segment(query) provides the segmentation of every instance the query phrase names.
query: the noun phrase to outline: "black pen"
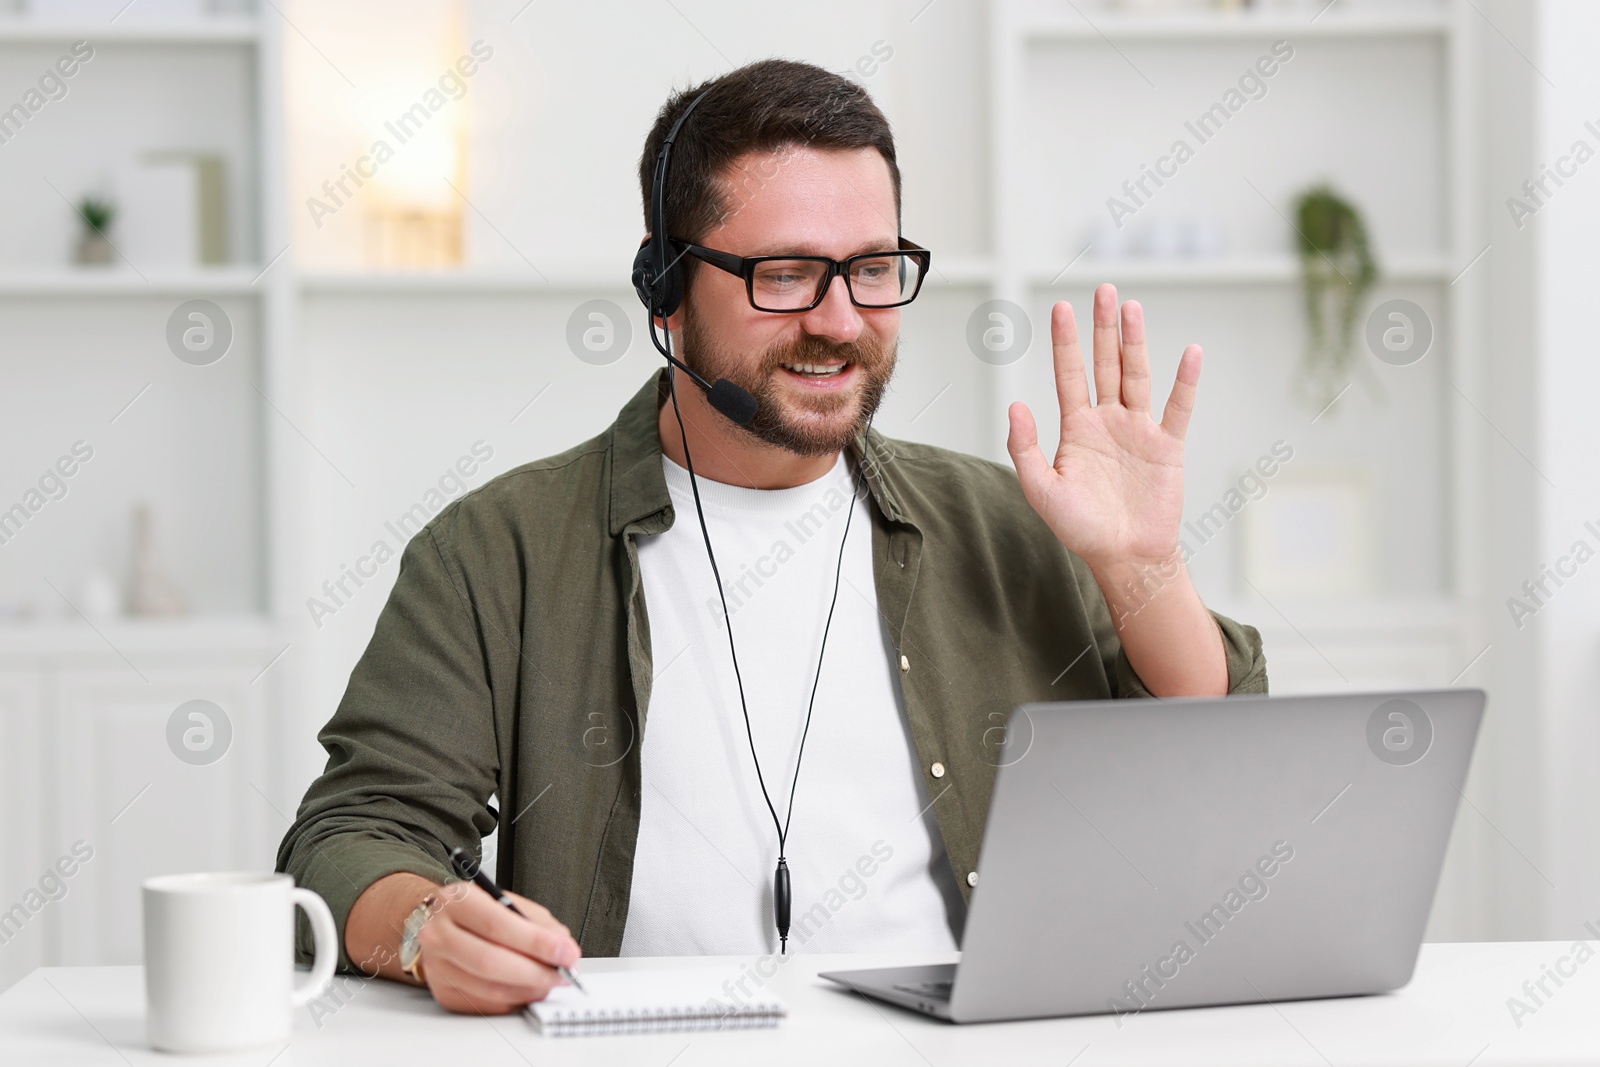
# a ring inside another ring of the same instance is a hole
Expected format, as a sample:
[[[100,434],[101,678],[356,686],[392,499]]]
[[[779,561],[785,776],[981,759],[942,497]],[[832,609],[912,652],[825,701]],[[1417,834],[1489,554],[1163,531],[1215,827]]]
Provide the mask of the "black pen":
[[[509,897],[483,871],[481,865],[462,849],[458,847],[451,850],[450,858],[455,869],[462,878],[470,880],[515,914],[526,917]],[[566,966],[557,964],[556,969],[562,978],[586,995],[586,991],[576,977]]]

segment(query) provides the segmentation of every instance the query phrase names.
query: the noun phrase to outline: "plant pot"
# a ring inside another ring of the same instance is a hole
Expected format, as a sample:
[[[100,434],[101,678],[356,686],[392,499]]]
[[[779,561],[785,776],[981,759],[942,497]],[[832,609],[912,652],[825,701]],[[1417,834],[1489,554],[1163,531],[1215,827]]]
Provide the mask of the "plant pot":
[[[81,235],[75,248],[75,261],[81,265],[109,265],[117,259],[115,249],[105,235],[98,231],[88,231]]]

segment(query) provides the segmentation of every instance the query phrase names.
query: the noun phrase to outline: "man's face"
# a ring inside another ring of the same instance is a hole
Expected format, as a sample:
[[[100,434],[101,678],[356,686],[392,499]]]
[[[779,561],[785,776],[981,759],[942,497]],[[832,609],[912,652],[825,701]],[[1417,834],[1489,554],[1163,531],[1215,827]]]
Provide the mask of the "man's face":
[[[751,307],[742,278],[698,262],[685,301],[682,320],[684,361],[710,382],[722,376],[749,391],[759,402],[758,414],[746,429],[762,440],[802,455],[825,455],[840,451],[859,433],[880,402],[895,365],[900,309],[865,309],[852,305],[843,278],[833,278],[821,304],[805,313],[773,314]],[[725,177],[728,217],[696,243],[741,256],[795,254],[843,259],[859,252],[893,250],[898,242],[893,187],[886,160],[874,149],[822,150],[790,146],[771,153],[750,153],[737,159]]]

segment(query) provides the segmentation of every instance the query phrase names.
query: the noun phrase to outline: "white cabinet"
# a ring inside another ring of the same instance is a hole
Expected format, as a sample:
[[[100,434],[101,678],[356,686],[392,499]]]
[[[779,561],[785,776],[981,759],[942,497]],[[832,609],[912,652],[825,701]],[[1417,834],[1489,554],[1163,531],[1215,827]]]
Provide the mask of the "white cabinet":
[[[23,901],[23,890],[35,884],[41,873],[35,860],[40,850],[40,828],[37,814],[42,806],[40,768],[42,707],[44,700],[44,678],[40,672],[28,670],[0,670],[0,989],[40,964],[43,959],[43,930]]]
[[[151,875],[181,871],[270,868],[284,824],[274,802],[278,769],[274,671],[262,671],[283,647],[269,623],[240,620],[229,622],[128,623],[102,627],[103,635],[86,627],[31,627],[0,635],[0,783],[8,816],[0,821],[0,901],[22,933],[0,948],[0,989],[38,965],[133,964],[141,959],[140,883]],[[186,705],[175,730],[173,714]]]

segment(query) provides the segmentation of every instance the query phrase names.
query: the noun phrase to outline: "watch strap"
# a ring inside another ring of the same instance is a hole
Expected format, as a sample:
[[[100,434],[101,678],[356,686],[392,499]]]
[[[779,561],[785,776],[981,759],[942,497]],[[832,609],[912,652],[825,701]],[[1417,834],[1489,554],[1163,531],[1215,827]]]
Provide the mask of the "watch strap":
[[[423,972],[422,949],[418,939],[422,926],[433,913],[438,900],[437,894],[430,893],[417,905],[406,919],[400,944],[400,962],[402,971],[419,985],[427,985]]]

